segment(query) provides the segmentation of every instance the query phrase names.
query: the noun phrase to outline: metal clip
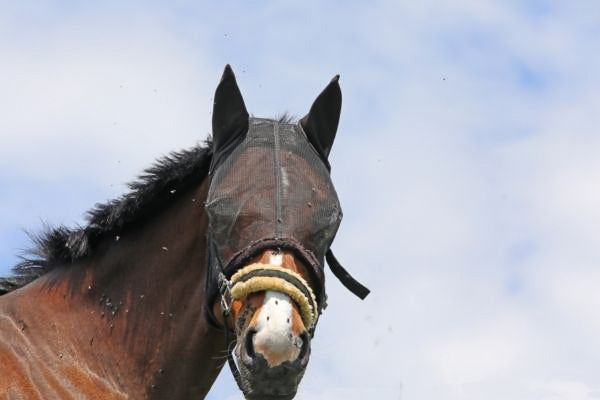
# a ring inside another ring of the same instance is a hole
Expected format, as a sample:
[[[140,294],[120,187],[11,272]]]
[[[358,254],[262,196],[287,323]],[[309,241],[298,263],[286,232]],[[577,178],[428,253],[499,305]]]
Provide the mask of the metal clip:
[[[224,317],[229,317],[231,309],[230,304],[231,295],[230,291],[232,286],[223,273],[219,273],[219,290],[221,297],[221,306],[222,312]]]

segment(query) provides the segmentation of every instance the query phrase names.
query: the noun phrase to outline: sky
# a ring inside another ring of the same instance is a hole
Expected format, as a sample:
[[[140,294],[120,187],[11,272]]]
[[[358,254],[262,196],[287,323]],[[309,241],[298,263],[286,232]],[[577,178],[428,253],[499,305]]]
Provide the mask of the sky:
[[[282,2],[120,1],[94,2],[0,1],[0,276],[9,274],[20,250],[29,246],[25,230],[36,232],[44,224],[82,224],[87,208],[128,191],[126,185],[161,155],[204,141],[210,129],[212,97],[225,63],[231,63],[250,113],[267,118],[286,111],[301,118],[331,78],[339,72],[344,101],[338,134],[331,154],[332,174],[345,215],[333,248],[339,260],[373,293],[361,303],[328,272],[329,305],[320,321],[312,347],[311,361],[296,399],[505,400],[600,400],[600,156],[600,40],[600,3],[593,1],[510,1],[469,0]],[[207,399],[242,399],[229,371],[224,368]]]

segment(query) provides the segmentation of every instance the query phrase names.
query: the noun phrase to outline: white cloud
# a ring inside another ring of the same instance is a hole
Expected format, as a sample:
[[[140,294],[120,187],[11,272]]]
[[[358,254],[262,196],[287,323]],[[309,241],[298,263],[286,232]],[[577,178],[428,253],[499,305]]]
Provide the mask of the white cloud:
[[[216,77],[208,74],[207,68],[192,57],[192,49],[178,41],[167,32],[147,26],[137,27],[144,33],[128,32],[129,26],[117,26],[109,32],[97,35],[106,19],[96,17],[81,21],[88,29],[76,29],[60,26],[46,33],[43,43],[12,44],[6,39],[2,46],[5,61],[0,68],[3,89],[0,101],[2,108],[3,164],[12,166],[15,172],[47,179],[72,175],[82,178],[91,175],[106,183],[129,178],[166,150],[189,146],[205,138],[211,95]],[[73,169],[67,160],[71,160],[78,167]]]
[[[71,225],[82,220],[83,213],[95,203],[121,194],[126,190],[125,183],[132,180],[155,159],[171,151],[189,147],[206,138],[210,124],[211,97],[219,75],[195,54],[203,44],[180,41],[160,18],[140,15],[136,19],[118,18],[109,10],[63,16],[44,15],[42,23],[32,24],[36,14],[18,10],[12,15],[7,11],[0,18],[4,32],[0,44],[3,60],[0,66],[0,177],[3,181],[0,203],[3,218],[0,224],[0,231],[8,247],[2,251],[12,254],[27,244],[21,229],[39,230],[40,220]],[[5,274],[9,265],[2,265]]]
[[[532,383],[531,387],[536,399],[545,400],[590,400],[600,398],[600,392],[592,390],[590,387],[584,384],[577,382],[558,380],[553,381],[537,382]]]

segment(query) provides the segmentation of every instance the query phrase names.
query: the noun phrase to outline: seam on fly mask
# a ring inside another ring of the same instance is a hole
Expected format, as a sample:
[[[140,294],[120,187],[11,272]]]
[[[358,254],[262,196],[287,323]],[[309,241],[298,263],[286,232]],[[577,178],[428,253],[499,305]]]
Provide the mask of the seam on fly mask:
[[[280,148],[279,127],[279,123],[275,122],[273,123],[274,127],[273,131],[274,137],[274,164],[276,183],[276,237],[277,239],[281,238],[282,234],[282,225],[283,221],[282,212],[282,203],[283,199],[282,186],[282,178],[280,156]]]

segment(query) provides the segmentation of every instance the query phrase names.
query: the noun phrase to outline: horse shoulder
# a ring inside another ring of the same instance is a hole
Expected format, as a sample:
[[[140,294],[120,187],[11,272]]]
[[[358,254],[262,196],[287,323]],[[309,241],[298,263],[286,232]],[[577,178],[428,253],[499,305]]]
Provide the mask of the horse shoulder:
[[[52,329],[52,325],[41,326],[27,314],[27,303],[23,304],[20,291],[27,290],[23,289],[0,297],[0,398],[11,398],[32,400],[37,399],[43,400],[53,398],[67,399],[96,398],[118,400],[129,398],[108,382],[93,373],[71,355],[56,349],[49,337],[48,330]]]

